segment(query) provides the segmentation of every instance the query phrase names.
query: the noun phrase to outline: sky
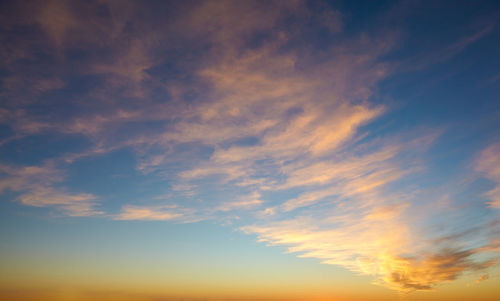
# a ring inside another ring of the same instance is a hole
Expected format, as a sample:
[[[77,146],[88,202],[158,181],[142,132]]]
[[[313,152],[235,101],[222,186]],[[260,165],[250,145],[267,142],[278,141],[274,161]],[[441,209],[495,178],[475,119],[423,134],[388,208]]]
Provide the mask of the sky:
[[[261,301],[496,300],[500,292],[500,2],[496,1],[156,1],[70,0],[24,1],[1,1],[0,7],[0,300]]]

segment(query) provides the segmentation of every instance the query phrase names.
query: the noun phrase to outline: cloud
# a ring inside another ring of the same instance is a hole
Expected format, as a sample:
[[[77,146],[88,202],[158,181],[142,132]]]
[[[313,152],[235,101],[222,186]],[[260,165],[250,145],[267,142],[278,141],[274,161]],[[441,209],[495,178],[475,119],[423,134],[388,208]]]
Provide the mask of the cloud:
[[[246,41],[257,32],[261,32],[282,26],[283,19],[292,15],[297,14],[307,9],[303,1],[270,1],[263,3],[256,1],[249,1],[236,5],[232,1],[203,2],[188,13],[187,22],[182,21],[180,25],[183,29],[197,37],[203,39],[208,37],[210,41],[215,44],[215,47],[220,47],[232,50],[236,47],[240,47],[246,44]],[[331,16],[332,23],[334,16]]]
[[[493,144],[488,147],[482,151],[477,160],[476,165],[476,169],[486,177],[494,183],[495,187],[484,194],[490,201],[487,203],[490,207],[495,208],[500,208],[500,144]]]
[[[229,57],[217,65],[208,67],[199,73],[215,87],[212,96],[214,100],[203,103],[173,127],[174,131],[164,134],[164,140],[173,143],[201,143],[213,146],[215,149],[209,162],[204,162],[195,168],[181,173],[182,178],[195,178],[217,174],[225,174],[230,179],[237,179],[243,183],[255,183],[256,179],[249,179],[260,160],[273,160],[278,163],[283,160],[296,160],[303,155],[317,157],[330,154],[355,135],[358,128],[383,113],[383,107],[372,107],[367,104],[353,104],[346,100],[352,92],[356,94],[356,87],[371,86],[376,79],[369,76],[372,72],[378,72],[378,67],[371,71],[369,66],[357,66],[359,61],[349,55],[334,58],[324,65],[352,64],[353,81],[351,89],[330,81],[330,74],[323,74],[323,70],[310,70],[310,74],[298,72],[295,66],[297,59],[293,53],[285,54],[276,52],[280,43],[285,43],[279,41],[256,50],[246,51],[237,58]],[[251,145],[242,146],[232,142],[250,137],[256,141]],[[365,83],[364,75],[370,78]],[[350,69],[346,65],[342,69]],[[363,77],[356,76],[364,73]]]
[[[489,275],[487,274],[483,274],[485,275],[482,275],[474,282],[479,283],[488,279],[489,279]]]
[[[53,188],[37,187],[30,187],[28,192],[21,195],[19,197],[20,202],[24,205],[39,207],[47,207],[52,206],[57,208],[70,216],[86,216],[103,214],[102,212],[94,210],[94,206],[96,201],[96,197],[90,194],[83,193],[81,194],[70,194]]]
[[[171,208],[154,207],[136,206],[132,206],[128,205],[123,207],[121,213],[114,217],[114,219],[119,220],[167,220],[178,219],[182,217],[182,214],[173,212],[173,210],[168,210]]]
[[[75,15],[72,14],[69,6],[67,1],[51,0],[46,3],[41,9],[37,19],[43,29],[46,33],[54,42],[58,47],[60,47],[68,32],[70,30],[78,24],[75,19]]]
[[[10,165],[0,165],[0,173],[2,176],[0,179],[0,193],[7,191],[13,191],[21,194],[16,198],[24,205],[38,207],[51,207],[56,209],[61,212],[70,216],[83,216],[100,215],[104,213],[95,209],[97,202],[97,197],[91,194],[85,193],[70,193],[61,188],[57,188],[55,184],[63,180],[61,173],[53,164],[49,162],[42,166],[30,166],[18,167]]]
[[[492,32],[495,28],[495,22],[486,21],[484,25],[479,29],[472,33],[464,34],[456,39],[454,42],[444,47],[439,47],[433,50],[427,51],[422,55],[418,55],[411,60],[409,60],[400,67],[407,70],[422,69],[434,64],[441,64],[461,54],[466,49]]]
[[[396,290],[407,292],[418,290],[430,290],[440,283],[457,279],[463,272],[483,270],[495,264],[495,260],[476,261],[473,256],[478,253],[480,249],[458,250],[453,249],[427,250],[414,250],[417,240],[403,220],[397,218],[402,209],[398,207],[390,208],[377,208],[362,219],[345,218],[335,218],[337,223],[329,225],[311,218],[291,220],[264,226],[248,226],[241,228],[245,232],[251,234],[257,234],[259,241],[266,242],[272,245],[287,245],[289,252],[299,253],[298,257],[308,257],[321,259],[321,263],[339,265],[361,274],[376,276],[376,283],[384,285]]]
[[[246,196],[244,196],[239,199],[241,200],[225,203],[223,204],[216,209],[218,211],[223,211],[240,210],[244,209],[258,207],[260,206],[265,202],[260,199],[261,197],[260,193],[256,192],[254,192]]]

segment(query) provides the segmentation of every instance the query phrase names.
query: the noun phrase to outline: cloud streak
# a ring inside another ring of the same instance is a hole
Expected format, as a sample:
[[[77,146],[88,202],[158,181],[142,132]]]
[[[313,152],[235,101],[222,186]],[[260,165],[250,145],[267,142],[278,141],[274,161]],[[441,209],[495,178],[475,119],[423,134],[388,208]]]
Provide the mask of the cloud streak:
[[[97,202],[97,197],[91,194],[85,193],[71,193],[62,188],[59,188],[55,185],[63,180],[61,173],[50,161],[42,166],[31,166],[19,167],[4,165],[0,165],[0,172],[2,176],[0,179],[0,192],[11,191],[20,194],[16,199],[24,205],[38,207],[51,207],[55,208],[59,211],[70,216],[87,216],[104,214],[103,212],[95,209]]]
[[[488,205],[493,208],[500,209],[500,144],[493,144],[482,151],[477,160],[476,169],[483,174],[483,175],[494,183],[494,187],[484,195],[489,199]]]
[[[308,257],[321,259],[321,263],[339,265],[361,274],[371,275],[377,277],[375,283],[384,285],[402,292],[409,292],[417,290],[431,290],[438,284],[456,279],[465,272],[484,270],[496,264],[496,260],[478,260],[474,258],[476,254],[480,253],[482,249],[460,250],[453,249],[425,250],[415,250],[416,241],[412,241],[415,237],[405,223],[397,218],[400,209],[390,208],[377,208],[373,213],[366,215],[362,220],[342,219],[340,223],[330,224],[321,223],[322,228],[317,227],[318,222],[311,219],[304,219],[288,221],[265,226],[249,226],[241,228],[246,233],[257,234],[260,241],[275,245],[283,245],[288,246],[288,252],[299,253],[298,257]]]
[[[127,205],[122,208],[122,212],[118,215],[114,217],[114,219],[121,220],[152,220],[150,221],[159,220],[168,220],[177,219],[183,216],[182,214],[173,212],[173,210],[168,210],[172,208],[153,207],[137,206],[133,206]]]

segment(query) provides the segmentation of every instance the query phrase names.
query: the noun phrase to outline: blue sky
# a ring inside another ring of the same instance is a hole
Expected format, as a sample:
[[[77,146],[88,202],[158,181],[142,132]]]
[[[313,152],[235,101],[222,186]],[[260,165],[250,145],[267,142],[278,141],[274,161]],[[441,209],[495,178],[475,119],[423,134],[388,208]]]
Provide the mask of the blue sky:
[[[305,293],[310,282],[324,289],[329,282],[346,286],[342,294],[354,294],[356,283],[382,296],[435,291],[457,282],[479,289],[483,282],[492,283],[479,293],[487,299],[492,285],[498,282],[500,183],[500,56],[499,3],[492,1],[384,1],[376,2],[324,1],[223,1],[159,2],[67,1],[27,2],[7,1],[1,4],[0,178],[2,239],[1,257],[8,289],[39,282],[51,289],[66,274],[67,280],[82,281],[77,274],[67,270],[69,264],[86,271],[90,287],[111,282],[124,290],[138,274],[158,282],[192,271],[173,292],[182,297],[188,287],[198,288],[209,298],[238,287],[255,281],[255,288],[284,290],[268,276],[299,284],[302,270]]]

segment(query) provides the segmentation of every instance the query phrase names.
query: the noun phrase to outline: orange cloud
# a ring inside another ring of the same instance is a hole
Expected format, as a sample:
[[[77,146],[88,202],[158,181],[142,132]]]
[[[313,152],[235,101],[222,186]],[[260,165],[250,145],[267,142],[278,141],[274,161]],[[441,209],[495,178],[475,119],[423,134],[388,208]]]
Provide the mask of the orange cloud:
[[[424,251],[415,253],[414,247],[416,243],[409,229],[396,215],[401,209],[391,208],[390,210],[384,209],[377,209],[360,220],[332,219],[340,221],[340,226],[330,227],[324,222],[311,219],[302,219],[272,224],[267,226],[248,226],[241,229],[247,233],[254,233],[258,235],[260,241],[267,242],[273,245],[283,245],[288,246],[288,252],[298,252],[300,257],[308,257],[321,259],[321,263],[339,265],[356,272],[377,277],[376,283],[384,285],[396,290],[407,292],[418,290],[429,290],[440,283],[457,279],[463,272],[482,270],[495,264],[495,260],[478,261],[474,260],[474,256],[480,249],[466,250],[460,250],[444,249],[432,252]],[[318,224],[324,227],[319,229]],[[375,213],[378,218],[373,218]]]
[[[485,275],[481,275],[476,281],[476,283],[479,283],[488,279],[489,279],[489,275],[487,274],[483,274]]]
[[[168,210],[172,208],[155,207],[133,206],[127,205],[122,208],[122,212],[118,215],[114,217],[114,219],[121,220],[169,220],[181,218],[183,214],[173,212],[173,210]]]

